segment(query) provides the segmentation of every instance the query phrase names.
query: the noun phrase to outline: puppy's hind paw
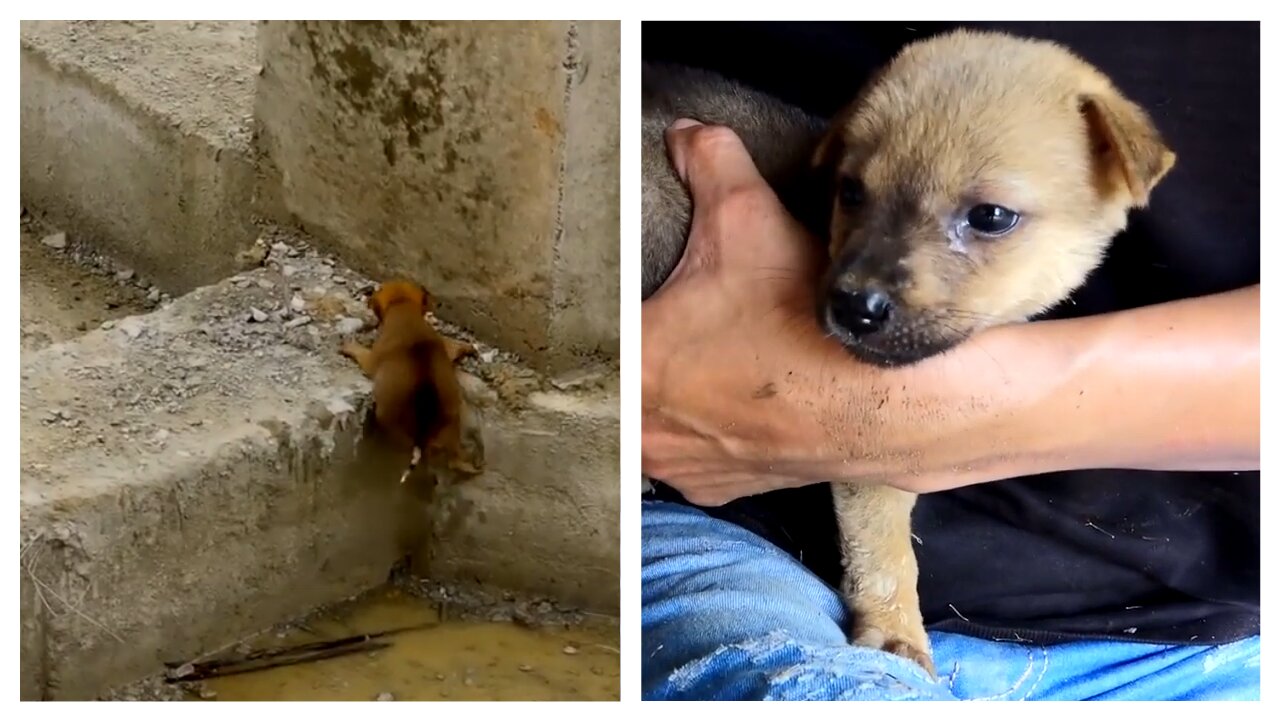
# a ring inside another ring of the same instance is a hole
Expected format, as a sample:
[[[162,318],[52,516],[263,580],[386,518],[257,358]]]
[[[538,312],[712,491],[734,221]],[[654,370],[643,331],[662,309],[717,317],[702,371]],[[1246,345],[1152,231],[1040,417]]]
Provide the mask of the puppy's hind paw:
[[[916,663],[925,669],[931,677],[936,678],[936,670],[929,651],[927,642],[913,641],[903,635],[889,632],[875,626],[864,626],[858,630],[852,640],[853,644],[882,650],[903,657]]]

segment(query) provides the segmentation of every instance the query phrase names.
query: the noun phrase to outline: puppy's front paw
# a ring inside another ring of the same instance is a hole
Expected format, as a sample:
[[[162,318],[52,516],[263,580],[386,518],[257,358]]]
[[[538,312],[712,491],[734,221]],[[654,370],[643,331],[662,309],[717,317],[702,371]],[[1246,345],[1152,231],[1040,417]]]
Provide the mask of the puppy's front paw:
[[[892,623],[859,622],[854,631],[851,642],[856,645],[878,649],[912,660],[925,669],[931,677],[936,677],[936,671],[930,653],[928,640],[923,628],[891,627]]]
[[[452,470],[468,475],[478,475],[483,472],[470,461],[458,458],[448,461],[448,467]]]
[[[355,360],[357,359],[363,349],[361,346],[353,341],[344,341],[340,347],[340,354],[350,359]]]

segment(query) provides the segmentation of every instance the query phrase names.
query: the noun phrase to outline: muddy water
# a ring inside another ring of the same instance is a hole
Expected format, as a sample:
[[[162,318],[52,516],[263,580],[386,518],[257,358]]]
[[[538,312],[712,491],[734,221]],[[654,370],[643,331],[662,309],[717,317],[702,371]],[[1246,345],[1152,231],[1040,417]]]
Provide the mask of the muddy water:
[[[446,621],[441,624],[433,604],[394,589],[385,589],[327,616],[308,620],[305,627],[251,645],[289,645],[432,623],[430,627],[390,636],[390,648],[319,661],[206,681],[205,688],[216,692],[216,700],[368,701],[382,697],[402,701],[447,700],[615,700],[619,698],[618,632],[616,622],[598,618],[573,628],[533,629],[507,622]]]

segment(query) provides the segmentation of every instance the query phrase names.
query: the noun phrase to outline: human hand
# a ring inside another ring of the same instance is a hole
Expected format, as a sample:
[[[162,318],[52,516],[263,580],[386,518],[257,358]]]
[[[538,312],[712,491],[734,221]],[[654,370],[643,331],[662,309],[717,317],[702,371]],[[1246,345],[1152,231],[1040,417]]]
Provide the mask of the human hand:
[[[992,460],[975,453],[975,442],[1001,402],[1029,389],[1012,382],[1001,387],[1000,364],[971,342],[944,357],[892,371],[859,363],[822,332],[815,319],[813,293],[824,264],[822,249],[786,211],[756,170],[740,141],[729,129],[679,121],[667,134],[674,166],[693,194],[693,221],[686,253],[664,286],[642,305],[642,471],[680,490],[691,502],[710,505],[780,488],[833,480],[890,484],[917,492],[984,477]]]

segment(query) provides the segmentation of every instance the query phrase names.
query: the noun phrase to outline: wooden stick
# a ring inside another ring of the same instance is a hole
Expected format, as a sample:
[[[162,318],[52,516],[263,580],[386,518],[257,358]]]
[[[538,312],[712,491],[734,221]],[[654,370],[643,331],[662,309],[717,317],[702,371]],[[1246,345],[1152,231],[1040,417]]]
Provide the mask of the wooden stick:
[[[361,649],[372,640],[397,634],[437,626],[436,621],[398,628],[372,633],[349,636],[330,640],[316,641],[288,647],[256,650],[243,655],[190,662],[165,662],[166,667],[170,670],[167,682],[178,682],[195,679],[199,673],[217,672],[220,668],[237,666],[265,659],[284,658],[295,655],[309,656],[314,653],[340,649],[352,646]]]
[[[391,643],[363,642],[316,650],[311,652],[286,656],[268,656],[254,659],[227,661],[214,665],[194,666],[191,672],[178,677],[167,677],[165,682],[169,684],[214,678],[259,671],[272,668],[296,665],[353,654],[359,652],[383,649],[391,647]]]

